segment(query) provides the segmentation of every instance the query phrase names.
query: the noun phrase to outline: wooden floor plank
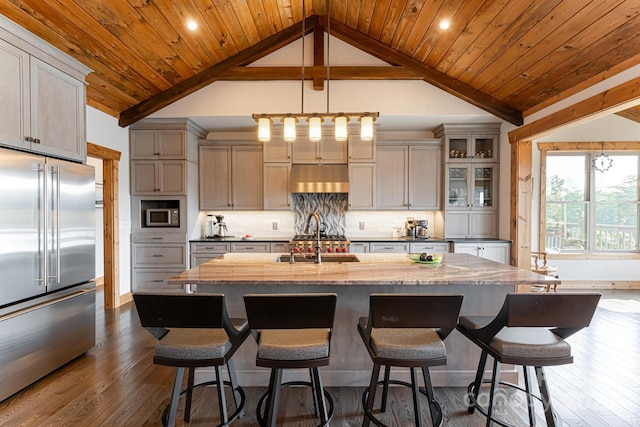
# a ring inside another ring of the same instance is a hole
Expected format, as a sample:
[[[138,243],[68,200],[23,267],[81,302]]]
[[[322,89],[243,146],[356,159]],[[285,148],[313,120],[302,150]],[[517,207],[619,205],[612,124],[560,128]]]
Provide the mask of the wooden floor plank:
[[[0,403],[0,426],[157,426],[168,402],[174,372],[171,368],[153,365],[152,358],[155,339],[141,327],[131,303],[107,312],[100,303],[97,313],[97,344],[92,350],[10,398]],[[554,405],[565,427],[590,426],[597,427],[640,426],[640,333],[640,313],[632,310],[640,305],[640,291],[629,290],[621,291],[602,291],[604,300],[619,299],[618,307],[629,308],[632,312],[614,311],[616,304],[599,307],[590,327],[569,339],[574,355],[574,364],[546,369]],[[466,408],[466,388],[435,388],[435,394],[444,411],[444,425],[455,427],[479,427],[485,425],[486,419],[479,413],[469,414]],[[283,392],[279,422],[283,426],[316,426],[317,420],[312,416],[313,410],[309,389],[291,386]],[[332,426],[360,426],[362,422],[361,387],[328,388],[336,406]],[[390,426],[402,427],[413,424],[413,411],[410,391],[403,387],[393,387],[390,391],[387,413],[377,415]],[[190,426],[216,425],[219,421],[215,387],[205,387],[195,391]],[[526,404],[521,393],[500,389],[500,417],[516,425],[527,425]],[[241,427],[256,426],[255,404],[266,389],[259,387],[246,387],[246,415],[232,424]],[[536,404],[538,424],[544,426],[544,417],[541,404]],[[421,404],[424,423],[430,425],[427,402]],[[188,425],[181,420],[184,403],[182,398],[178,426]],[[227,401],[233,401],[227,390]],[[483,387],[482,399],[486,392]]]

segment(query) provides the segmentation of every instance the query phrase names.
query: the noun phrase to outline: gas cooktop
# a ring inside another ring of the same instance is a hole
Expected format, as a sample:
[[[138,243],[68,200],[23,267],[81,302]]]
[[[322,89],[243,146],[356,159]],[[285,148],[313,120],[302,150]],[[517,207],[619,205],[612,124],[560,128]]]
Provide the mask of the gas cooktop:
[[[329,235],[321,234],[319,240],[325,241],[348,242],[348,239],[343,235]],[[298,234],[300,235],[295,235],[291,241],[296,242],[301,241],[316,240],[316,234]]]

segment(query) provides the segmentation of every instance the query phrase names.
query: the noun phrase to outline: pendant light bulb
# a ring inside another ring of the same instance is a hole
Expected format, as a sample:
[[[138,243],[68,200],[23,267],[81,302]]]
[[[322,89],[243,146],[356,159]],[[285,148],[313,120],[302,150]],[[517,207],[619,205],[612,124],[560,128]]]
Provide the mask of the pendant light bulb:
[[[258,140],[262,142],[268,142],[270,139],[270,135],[271,119],[269,118],[263,117],[258,119]]]
[[[313,142],[317,142],[321,140],[321,124],[323,120],[320,116],[313,116],[308,118],[309,130],[309,139]]]
[[[361,117],[360,116],[361,132],[360,136],[362,141],[373,141],[373,116],[366,115]]]
[[[283,118],[284,128],[284,140],[287,142],[294,142],[296,138],[296,128],[297,118],[288,116]]]
[[[334,118],[335,128],[335,140],[340,142],[347,141],[348,136],[347,127],[347,117],[343,115],[339,115]]]

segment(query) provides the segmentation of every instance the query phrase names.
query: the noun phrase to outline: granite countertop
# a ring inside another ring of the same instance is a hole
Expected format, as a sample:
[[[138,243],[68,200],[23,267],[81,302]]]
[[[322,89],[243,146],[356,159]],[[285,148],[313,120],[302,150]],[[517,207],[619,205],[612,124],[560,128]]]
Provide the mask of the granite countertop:
[[[512,242],[507,239],[485,238],[481,239],[477,238],[463,239],[465,238],[440,238],[436,237],[424,239],[417,238],[413,239],[406,237],[374,237],[362,236],[351,237],[347,236],[348,240],[352,242],[392,242],[425,243],[447,243],[452,242],[457,243],[492,242]],[[257,236],[251,239],[245,239],[241,236],[208,238],[190,239],[189,242],[250,242],[254,241],[261,242],[288,242],[294,237],[292,236],[263,237]]]
[[[311,285],[315,284],[332,285],[510,285],[542,285],[550,283],[560,283],[559,280],[507,265],[471,255],[447,253],[443,254],[442,262],[437,264],[425,264],[412,262],[406,254],[390,253],[369,253],[355,254],[360,262],[335,263],[327,261],[332,255],[326,254],[321,256],[326,260],[321,264],[299,262],[295,264],[275,262],[279,254],[271,253],[228,253],[223,256],[212,260],[192,269],[167,279],[168,284],[254,284],[277,285],[298,284]]]
[[[289,242],[292,237],[283,237],[285,236],[277,237],[262,237],[256,236],[250,239],[246,239],[241,236],[235,236],[231,237],[220,237],[208,238],[190,239],[189,242],[253,242]]]

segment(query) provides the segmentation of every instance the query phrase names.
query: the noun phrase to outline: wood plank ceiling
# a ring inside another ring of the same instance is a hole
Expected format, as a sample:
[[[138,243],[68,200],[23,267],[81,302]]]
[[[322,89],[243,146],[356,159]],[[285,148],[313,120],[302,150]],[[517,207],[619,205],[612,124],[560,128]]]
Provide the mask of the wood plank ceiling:
[[[640,63],[640,1],[634,0],[335,0],[330,3],[331,34],[395,66],[383,67],[332,67],[332,79],[422,79],[491,113],[515,124],[521,124],[523,117]],[[125,126],[200,88],[219,80],[247,80],[300,79],[300,68],[249,69],[244,66],[299,38],[303,15],[309,31],[321,35],[328,23],[326,0],[306,0],[306,11],[301,0],[5,0],[0,3],[0,13],[94,69],[88,77],[87,104],[119,118],[121,125]],[[322,37],[316,37],[316,64],[304,72],[320,89],[325,75],[322,60]],[[185,25],[190,18],[199,23],[198,30],[191,32]],[[451,20],[451,27],[445,32],[438,27],[442,19]]]

